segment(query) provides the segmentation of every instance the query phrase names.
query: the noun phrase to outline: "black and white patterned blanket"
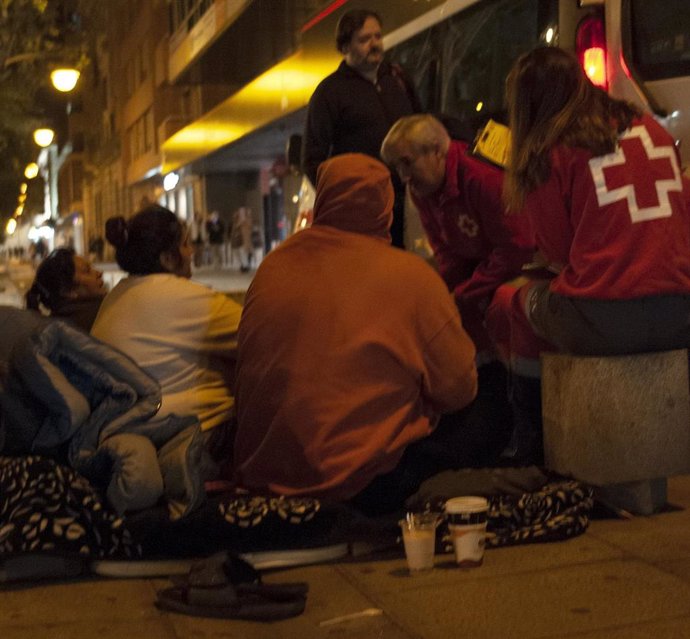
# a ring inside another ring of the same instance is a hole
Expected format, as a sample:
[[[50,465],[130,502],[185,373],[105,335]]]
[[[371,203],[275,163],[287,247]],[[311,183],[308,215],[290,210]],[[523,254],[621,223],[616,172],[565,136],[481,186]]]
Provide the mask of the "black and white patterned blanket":
[[[334,539],[345,542],[353,527],[351,511],[342,505],[322,504],[319,500],[306,498],[267,497],[252,495],[226,495],[213,500],[204,509],[180,520],[170,521],[164,508],[159,521],[145,517],[138,524],[131,518],[126,522],[111,510],[87,480],[72,469],[47,458],[28,456],[24,457],[0,457],[0,563],[11,558],[39,554],[86,559],[135,559],[163,554],[171,556],[202,555],[226,549],[245,552],[257,550],[316,547]],[[548,482],[538,490],[518,495],[498,495],[489,498],[487,547],[558,541],[581,535],[587,528],[593,504],[592,489],[570,479]],[[442,512],[443,497],[428,500],[425,507]],[[392,521],[392,528],[397,530],[397,523]]]
[[[140,557],[141,551],[132,539],[122,519],[111,510],[87,480],[68,467],[60,465],[52,459],[36,456],[0,457],[0,560],[25,554],[56,554],[91,559]]]
[[[561,541],[583,534],[588,527],[594,503],[592,488],[575,480],[567,479],[551,480],[536,491],[515,495],[504,494],[488,496],[487,531],[486,547],[501,547],[522,544]],[[421,509],[442,513],[447,496],[439,496],[427,500]],[[440,530],[446,552],[452,552],[452,543],[446,524],[443,520]]]

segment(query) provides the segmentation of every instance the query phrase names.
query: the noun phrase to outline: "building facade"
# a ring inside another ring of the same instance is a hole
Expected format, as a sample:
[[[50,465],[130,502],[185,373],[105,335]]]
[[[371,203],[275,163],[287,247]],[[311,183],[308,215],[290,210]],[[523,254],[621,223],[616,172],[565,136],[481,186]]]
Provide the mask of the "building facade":
[[[59,230],[74,246],[86,252],[95,239],[104,237],[104,223],[112,214],[130,216],[144,205],[156,202],[168,207],[187,223],[217,210],[229,230],[234,211],[243,205],[251,209],[255,224],[268,249],[286,237],[289,226],[287,217],[300,181],[286,170],[284,155],[287,138],[303,128],[303,113],[290,118],[294,109],[286,109],[286,120],[261,135],[245,134],[258,128],[255,108],[248,125],[235,117],[223,117],[223,107],[266,71],[297,50],[303,24],[329,1],[320,0],[126,0],[104,5],[105,18],[98,33],[91,33],[91,62],[83,76],[69,116],[69,144],[59,170]]]

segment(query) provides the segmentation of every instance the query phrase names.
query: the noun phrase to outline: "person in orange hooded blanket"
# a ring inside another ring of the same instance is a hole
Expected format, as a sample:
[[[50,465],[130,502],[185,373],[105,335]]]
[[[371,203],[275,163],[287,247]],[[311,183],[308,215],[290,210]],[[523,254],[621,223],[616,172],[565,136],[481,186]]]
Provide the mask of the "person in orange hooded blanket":
[[[442,413],[457,411],[471,403],[477,391],[474,345],[462,327],[458,310],[439,275],[419,257],[390,247],[393,195],[389,171],[380,161],[362,154],[344,154],[323,162],[318,172],[313,226],[292,236],[263,260],[248,291],[239,329],[236,398],[238,425],[234,451],[234,484],[251,491],[284,495],[306,495],[335,500],[350,500],[368,513],[396,511],[425,479],[442,470],[463,466],[472,453],[473,441],[466,442],[458,420],[438,423]]]

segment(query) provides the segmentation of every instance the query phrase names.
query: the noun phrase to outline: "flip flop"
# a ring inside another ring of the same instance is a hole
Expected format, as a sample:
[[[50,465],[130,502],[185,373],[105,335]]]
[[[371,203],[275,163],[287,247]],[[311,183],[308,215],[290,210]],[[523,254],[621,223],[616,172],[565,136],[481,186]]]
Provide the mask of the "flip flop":
[[[252,565],[233,554],[223,551],[202,560],[193,562],[186,575],[176,575],[172,579],[175,585],[180,586],[187,585],[201,587],[210,587],[222,585],[229,583],[235,585],[249,583],[261,583],[260,573]]]
[[[193,616],[261,621],[275,621],[299,615],[304,611],[306,604],[306,597],[281,596],[275,599],[275,594],[261,590],[254,593],[247,592],[230,585],[220,588],[174,587],[157,592],[156,605],[161,609],[185,614]]]
[[[174,587],[157,592],[156,605],[162,609],[200,617],[229,618],[262,621],[272,621],[300,615],[305,609],[308,588],[307,583],[262,584],[259,573],[247,563],[233,555],[223,553],[193,565],[187,576],[174,578]]]

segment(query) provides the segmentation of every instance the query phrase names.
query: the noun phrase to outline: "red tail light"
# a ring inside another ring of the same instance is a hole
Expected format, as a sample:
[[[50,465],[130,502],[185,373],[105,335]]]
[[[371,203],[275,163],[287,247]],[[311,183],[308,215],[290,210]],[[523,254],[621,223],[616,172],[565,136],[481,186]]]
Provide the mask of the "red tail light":
[[[585,72],[590,79],[592,83],[606,90],[608,86],[606,63],[607,52],[606,47],[605,31],[603,19],[597,16],[590,16],[582,20],[577,29],[576,46],[577,54]]]

